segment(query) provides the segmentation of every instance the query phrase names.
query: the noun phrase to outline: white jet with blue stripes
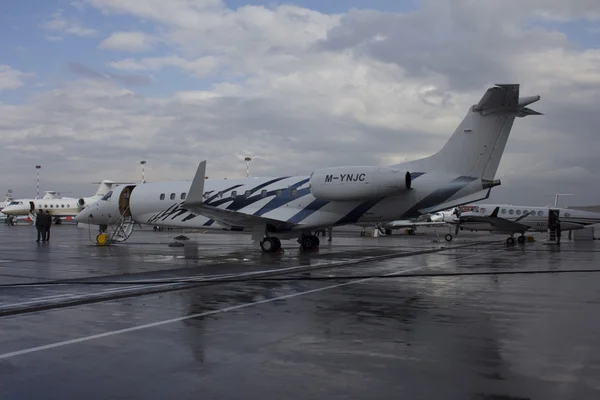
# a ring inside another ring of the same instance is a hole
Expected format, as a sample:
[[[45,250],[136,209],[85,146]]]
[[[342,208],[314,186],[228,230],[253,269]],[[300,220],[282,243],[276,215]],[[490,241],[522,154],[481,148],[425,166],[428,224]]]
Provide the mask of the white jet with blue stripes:
[[[252,232],[252,239],[259,242],[264,252],[275,252],[281,248],[281,239],[297,238],[302,248],[309,249],[319,247],[319,238],[313,234],[315,230],[350,224],[375,223],[412,218],[488,198],[491,188],[500,184],[495,176],[516,117],[541,114],[526,107],[539,100],[541,96],[519,97],[519,84],[501,84],[488,89],[479,102],[470,107],[465,117],[441,150],[429,157],[391,166],[344,166],[318,169],[308,176],[282,176],[278,177],[217,180],[206,180],[206,161],[201,161],[193,181],[146,183],[116,187],[102,199],[84,209],[77,217],[76,221],[104,226],[114,224],[126,217],[138,224],[179,228],[214,229]]]

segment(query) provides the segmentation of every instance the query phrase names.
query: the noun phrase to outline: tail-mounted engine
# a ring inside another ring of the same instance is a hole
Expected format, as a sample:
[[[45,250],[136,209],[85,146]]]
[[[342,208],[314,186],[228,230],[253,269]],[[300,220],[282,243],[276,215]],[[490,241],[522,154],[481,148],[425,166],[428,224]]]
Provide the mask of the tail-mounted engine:
[[[387,167],[367,166],[354,166],[350,167],[338,167],[315,170],[309,181],[312,195],[317,199],[332,201],[363,201],[400,194],[410,189],[412,181],[410,172]]]
[[[82,198],[80,198],[77,203],[78,206],[80,207],[84,207],[85,205],[85,200]]]

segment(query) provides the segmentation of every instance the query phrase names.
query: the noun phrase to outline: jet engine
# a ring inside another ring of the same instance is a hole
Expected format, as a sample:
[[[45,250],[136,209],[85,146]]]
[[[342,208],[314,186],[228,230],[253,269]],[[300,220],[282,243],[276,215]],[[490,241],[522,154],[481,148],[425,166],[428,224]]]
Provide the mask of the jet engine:
[[[85,205],[85,200],[82,198],[80,198],[77,203],[78,206],[80,207],[84,207]]]
[[[353,166],[351,167],[335,167],[315,170],[311,176],[309,183],[312,195],[317,199],[332,201],[363,201],[400,194],[410,189],[412,180],[410,172],[388,167],[366,166]]]

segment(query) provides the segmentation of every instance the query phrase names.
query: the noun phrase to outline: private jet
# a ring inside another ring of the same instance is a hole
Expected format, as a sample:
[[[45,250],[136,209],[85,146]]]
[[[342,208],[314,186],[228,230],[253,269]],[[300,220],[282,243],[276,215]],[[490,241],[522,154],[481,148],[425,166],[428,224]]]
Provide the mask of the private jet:
[[[455,226],[455,235],[458,235],[459,230],[484,231],[506,233],[510,235],[506,241],[510,246],[515,243],[514,234],[521,234],[517,239],[519,243],[525,243],[525,232],[544,232],[548,230],[551,211],[560,221],[562,231],[579,230],[591,225],[600,224],[600,213],[575,210],[566,208],[521,206],[502,204],[481,204],[469,212],[462,213],[457,219],[449,222]],[[445,240],[452,241],[452,234],[447,234]]]
[[[413,218],[488,198],[492,188],[500,184],[495,175],[516,117],[541,114],[526,107],[539,100],[541,96],[519,97],[519,84],[510,85],[502,84],[488,89],[478,103],[469,108],[465,117],[441,150],[429,157],[391,166],[346,166],[317,169],[307,176],[286,176],[230,180],[205,180],[206,161],[201,162],[192,181],[167,182],[120,186],[79,213],[75,221],[101,226],[101,231],[111,224],[117,231],[126,225],[142,224],[184,228],[218,229],[252,232],[252,240],[259,242],[263,252],[275,252],[281,248],[281,239],[296,238],[303,249],[318,248],[320,239],[312,232],[318,229],[347,225],[382,222]]]
[[[85,206],[98,200],[111,190],[115,182],[108,180],[104,180],[101,182],[94,182],[100,185],[93,196],[80,198],[61,197],[59,193],[55,191],[47,191],[42,199],[13,199],[7,206],[3,208],[2,212],[9,216],[31,216],[38,210],[48,211],[53,216],[54,224],[60,224],[63,218],[68,218],[75,217]]]

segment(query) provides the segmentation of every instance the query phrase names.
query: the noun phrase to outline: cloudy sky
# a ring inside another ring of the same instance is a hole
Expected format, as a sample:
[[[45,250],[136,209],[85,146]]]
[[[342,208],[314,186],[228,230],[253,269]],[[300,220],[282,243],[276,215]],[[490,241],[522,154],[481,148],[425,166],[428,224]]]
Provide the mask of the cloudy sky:
[[[94,193],[93,180],[140,180],[140,160],[147,160],[146,177],[149,181],[191,179],[200,160],[207,159],[210,179],[245,176],[244,155],[253,156],[252,175],[309,174],[314,168],[350,164],[390,164],[429,155],[441,147],[464,116],[468,106],[476,102],[488,87],[496,83],[520,83],[522,95],[542,95],[534,108],[546,115],[517,119],[497,175],[504,183],[493,191],[492,201],[547,205],[557,192],[576,194],[563,200],[565,205],[600,203],[599,155],[600,151],[600,2],[596,0],[410,0],[298,0],[292,3],[254,0],[17,0],[4,2],[0,20],[0,126],[0,190],[13,189],[17,197],[35,196],[36,164],[41,164],[42,190],[72,191],[75,197]]]

